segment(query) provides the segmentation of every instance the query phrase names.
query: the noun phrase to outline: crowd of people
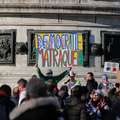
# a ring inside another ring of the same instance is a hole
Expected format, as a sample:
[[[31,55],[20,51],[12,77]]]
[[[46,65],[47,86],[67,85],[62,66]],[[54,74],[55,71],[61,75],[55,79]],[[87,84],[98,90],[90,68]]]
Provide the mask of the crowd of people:
[[[109,80],[107,74],[104,74],[101,78],[101,83],[97,84],[99,83],[95,80],[94,74],[91,72],[86,73],[85,78],[86,82],[86,86],[82,86],[80,80],[76,80],[76,76],[75,72],[71,68],[56,76],[53,75],[53,72],[50,68],[47,72],[45,76],[37,66],[37,69],[39,77],[35,75],[31,76],[30,80],[28,80],[21,78],[17,83],[17,87],[15,87],[12,91],[10,86],[5,84],[1,86],[0,87],[0,120],[120,120],[120,83],[118,83],[112,84]],[[64,82],[62,86],[58,89],[57,84],[59,81],[63,79],[67,74],[70,78]]]

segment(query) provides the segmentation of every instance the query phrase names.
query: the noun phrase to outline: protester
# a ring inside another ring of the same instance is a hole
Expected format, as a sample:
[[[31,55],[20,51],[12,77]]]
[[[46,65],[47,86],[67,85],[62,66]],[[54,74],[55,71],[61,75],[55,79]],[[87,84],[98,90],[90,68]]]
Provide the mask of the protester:
[[[10,86],[6,85],[2,85],[0,88],[0,120],[119,120],[120,118],[120,83],[115,83],[115,87],[108,79],[108,76],[105,74],[103,74],[101,83],[100,83],[98,87],[98,83],[95,80],[94,75],[92,72],[88,72],[86,75],[87,84],[84,86],[81,85],[79,80],[76,80],[76,75],[72,70],[70,67],[69,74],[69,78],[60,89],[57,88],[57,84],[56,80],[57,80],[56,76],[53,76],[53,74],[51,70],[48,71],[47,74],[44,79],[41,76],[41,79],[39,78],[35,75],[31,76],[31,77],[28,83],[27,80],[21,78],[18,82],[18,86],[13,89],[13,96],[11,96],[11,90]],[[9,118],[9,115],[10,111],[11,113]],[[43,80],[47,78],[47,80]],[[17,106],[15,109],[13,108]],[[56,78],[55,80],[54,77]]]
[[[39,65],[36,65],[39,77],[41,79],[46,82],[49,80],[52,80],[54,84],[56,84],[61,80],[67,75],[68,75],[70,70],[66,70],[60,74],[55,76],[53,75],[53,71],[50,69],[47,70],[46,75],[43,74],[38,66]]]
[[[87,80],[86,88],[87,87],[89,93],[91,93],[92,90],[93,92],[94,88],[96,90],[98,86],[98,84],[96,80],[95,82],[94,74],[92,72],[88,72],[86,75],[85,79]]]
[[[113,87],[113,88],[109,90],[108,95],[108,96],[112,102],[113,103],[117,102],[118,100],[118,95],[117,95],[120,90],[120,83],[115,83],[115,87]]]
[[[19,95],[19,100],[18,105],[20,105],[26,98],[26,90],[27,80],[26,80],[22,78],[16,83],[18,83]]]
[[[10,119],[13,120],[58,120],[59,116],[60,105],[56,97],[48,97],[47,92],[47,85],[44,83],[45,82],[37,78],[35,79],[30,79],[30,80],[27,85],[26,91],[27,95],[27,100],[18,107],[14,109],[12,113],[10,115]]]
[[[112,104],[112,113],[111,118],[114,118],[111,120],[120,120],[120,96],[119,83],[116,83],[114,88],[110,90],[109,95],[110,100],[111,98]]]
[[[68,96],[69,96],[68,91],[68,87],[64,85],[64,86],[61,87],[58,93],[58,98],[62,109],[64,109],[65,105],[65,101]]]
[[[13,90],[13,95],[11,96],[11,100],[16,104],[14,105],[18,105],[19,97],[19,88],[18,87],[14,87]]]
[[[9,86],[5,84],[6,85],[2,85],[0,88],[0,120],[9,120],[9,114],[15,106],[15,105],[11,100],[11,90],[10,86]]]
[[[117,93],[118,92],[120,91],[120,83],[115,83],[115,87]]]
[[[82,91],[84,91],[81,86],[78,85],[76,86],[72,89],[71,96],[70,96],[66,99],[66,103],[65,106],[66,104],[65,109],[65,120],[87,120],[87,115],[86,112],[87,114],[85,104],[85,100],[81,99],[81,96],[87,93],[82,93]]]
[[[31,78],[36,79],[37,77],[37,75],[33,74]]]
[[[108,98],[103,96],[103,93],[100,92],[102,91],[97,90],[93,90],[90,95],[90,99],[87,105],[86,104],[87,108],[87,112],[89,117],[89,120],[110,120],[108,119],[109,117],[110,107],[110,103],[108,99],[106,99]]]
[[[56,84],[55,84],[51,79],[46,82],[46,83],[48,91],[48,95],[51,96],[58,96],[58,89]]]
[[[71,89],[75,87],[76,85],[80,85],[80,80],[76,80],[75,78],[76,74],[71,70],[69,75],[69,79],[65,82],[65,84],[68,88],[69,95],[70,93],[71,95]]]
[[[119,90],[116,94],[117,96],[115,97],[117,97],[116,101],[112,102],[112,110],[110,115],[110,119],[108,120],[120,120],[120,92]]]
[[[114,86],[108,79],[107,73],[106,75],[105,73],[102,77],[102,82],[99,84],[98,89],[99,89],[103,92],[105,96],[108,96],[108,94],[111,88],[112,89]]]

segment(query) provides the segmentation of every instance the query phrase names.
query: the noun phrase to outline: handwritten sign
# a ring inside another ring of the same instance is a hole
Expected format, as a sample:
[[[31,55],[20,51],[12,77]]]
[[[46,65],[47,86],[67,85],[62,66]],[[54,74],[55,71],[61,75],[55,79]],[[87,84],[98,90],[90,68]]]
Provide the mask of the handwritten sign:
[[[35,45],[37,56],[38,65],[42,67],[57,67],[70,66],[70,65],[74,66],[78,66],[83,65],[83,44],[84,42],[82,33],[77,32],[65,33],[46,33],[40,32],[42,33],[36,33],[35,36]]]

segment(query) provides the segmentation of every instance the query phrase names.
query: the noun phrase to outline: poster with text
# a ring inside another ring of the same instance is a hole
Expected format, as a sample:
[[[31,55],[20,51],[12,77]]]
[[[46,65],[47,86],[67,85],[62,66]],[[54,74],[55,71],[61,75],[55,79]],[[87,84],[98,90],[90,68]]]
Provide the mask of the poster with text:
[[[76,32],[72,32],[68,33],[64,32],[62,33],[54,32],[52,33],[42,32],[40,33],[36,33],[35,36],[35,43],[36,53],[36,57],[38,64],[39,67],[58,67],[75,66],[79,66],[83,65],[83,57],[84,59],[83,50],[83,44],[84,42],[82,33]]]

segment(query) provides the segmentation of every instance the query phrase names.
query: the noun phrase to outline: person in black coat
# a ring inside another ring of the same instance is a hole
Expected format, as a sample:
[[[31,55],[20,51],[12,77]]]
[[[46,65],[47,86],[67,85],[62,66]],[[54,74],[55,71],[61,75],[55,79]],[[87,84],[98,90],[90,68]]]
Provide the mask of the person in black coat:
[[[86,75],[87,84],[86,85],[87,88],[89,93],[89,95],[92,91],[97,89],[98,85],[97,81],[95,81],[94,74],[92,72],[88,72]]]
[[[15,106],[15,104],[11,101],[10,97],[11,99],[11,88],[7,85],[2,85],[0,88],[0,120],[9,120],[9,114]]]

